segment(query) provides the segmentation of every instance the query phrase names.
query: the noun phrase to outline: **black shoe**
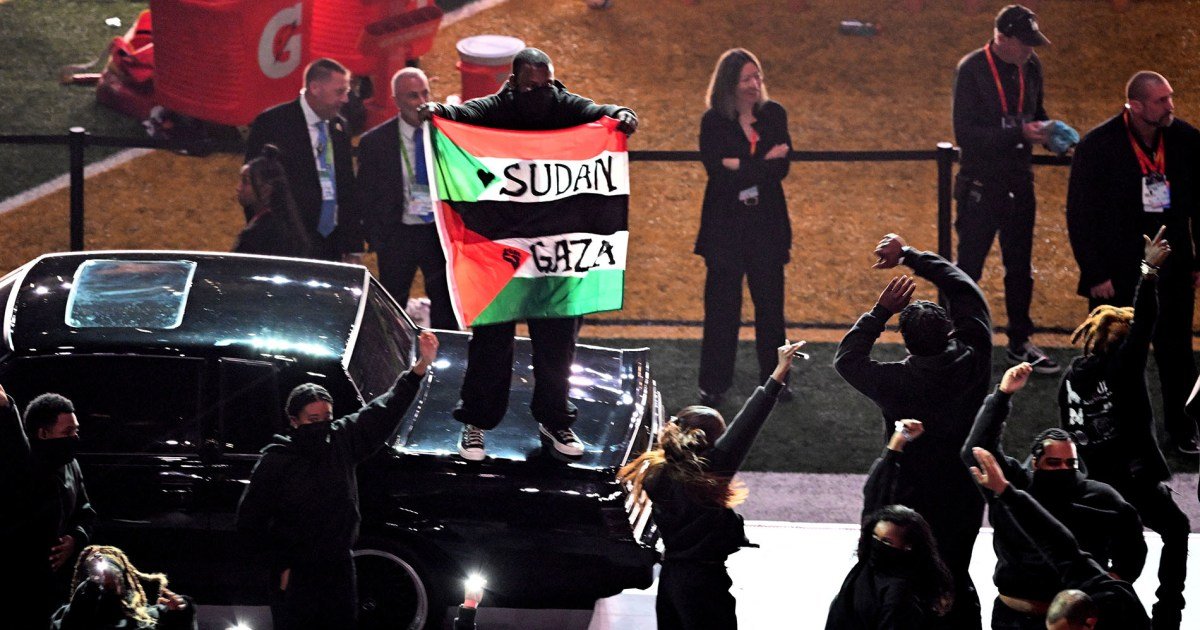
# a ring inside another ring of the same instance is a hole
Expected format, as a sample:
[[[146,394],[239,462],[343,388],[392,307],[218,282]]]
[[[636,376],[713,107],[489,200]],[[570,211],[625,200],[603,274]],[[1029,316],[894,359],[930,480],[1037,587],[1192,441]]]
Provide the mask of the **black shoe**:
[[[486,456],[484,437],[484,431],[472,425],[466,424],[463,429],[458,447],[458,451],[463,458],[469,461],[482,461]]]
[[[1042,350],[1030,342],[1026,341],[1016,347],[1010,346],[1007,351],[1007,358],[1016,364],[1027,362],[1032,364],[1034,372],[1041,374],[1058,374],[1061,369],[1060,365]]]
[[[551,429],[539,423],[540,433],[551,441],[556,451],[564,455],[575,457],[580,456],[584,454],[584,445],[570,428],[558,429]]]
[[[724,397],[723,393],[711,393],[701,389],[699,391],[699,401],[701,405],[715,408],[722,404]]]

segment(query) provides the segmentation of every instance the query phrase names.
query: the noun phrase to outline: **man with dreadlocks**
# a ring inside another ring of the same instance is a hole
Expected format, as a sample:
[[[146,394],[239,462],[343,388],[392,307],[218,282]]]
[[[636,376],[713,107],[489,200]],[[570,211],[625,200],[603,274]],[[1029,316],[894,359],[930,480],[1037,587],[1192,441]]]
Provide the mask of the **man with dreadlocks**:
[[[1086,477],[1080,470],[1076,444],[1068,433],[1059,428],[1048,428],[1036,437],[1031,448],[1032,472],[1016,459],[1005,454],[1001,442],[1005,421],[1012,407],[1012,397],[1025,386],[1034,369],[1027,362],[1006,370],[994,393],[988,396],[978,414],[970,435],[962,447],[961,456],[968,469],[977,464],[973,449],[982,448],[994,454],[1006,477],[1014,487],[1026,491],[1073,534],[1081,548],[1114,577],[1131,583],[1139,577],[1143,568],[1147,549],[1138,512],[1109,485]],[[992,629],[1044,629],[1047,612],[1055,595],[1067,586],[1053,564],[1047,562],[1038,543],[999,526],[992,542],[998,560],[993,577],[999,594],[993,607]]]
[[[1144,235],[1144,256],[1133,308],[1099,305],[1073,333],[1072,343],[1083,343],[1083,355],[1073,360],[1060,385],[1059,398],[1061,426],[1073,435],[1091,477],[1114,486],[1138,511],[1144,524],[1161,535],[1164,542],[1159,567],[1159,586],[1153,612],[1155,628],[1178,628],[1181,620],[1190,522],[1175,502],[1165,481],[1172,475],[1154,436],[1154,416],[1145,379],[1147,358],[1157,316],[1158,269],[1167,259],[1172,250],[1164,236],[1167,227],[1162,227],[1153,240]]]
[[[948,299],[948,310],[922,299],[909,305],[916,283],[904,274],[891,280],[872,309],[863,315],[841,341],[833,366],[848,383],[875,402],[883,414],[882,439],[887,440],[897,420],[920,419],[926,428],[924,439],[909,445],[908,462],[898,475],[895,502],[914,509],[928,521],[937,540],[940,553],[955,581],[956,590],[953,609],[941,620],[947,628],[968,629],[981,627],[979,601],[968,571],[973,547],[982,519],[983,499],[959,459],[959,450],[986,395],[991,375],[992,330],[989,311],[983,293],[967,274],[938,255],[908,247],[900,236],[889,233],[877,244],[875,269],[891,269],[902,263],[939,288]],[[909,355],[901,362],[872,361],[871,350],[890,317],[899,312],[899,328]]]
[[[160,630],[194,630],[196,626],[194,602],[188,597],[177,594],[167,589],[167,577],[159,573],[143,573],[136,568],[120,548],[94,545],[84,549],[75,566],[71,601],[58,610],[51,620],[52,630],[139,630],[153,628]]]
[[[729,555],[744,546],[751,546],[745,536],[742,517],[731,509],[745,499],[747,489],[733,479],[782,391],[794,357],[805,341],[779,346],[777,367],[763,385],[758,387],[728,426],[718,410],[697,404],[683,408],[659,433],[656,448],[647,451],[621,469],[617,478],[632,483],[634,496],[644,489],[653,503],[653,515],[665,545],[655,607],[659,630],[711,629],[736,630],[735,600],[730,592],[731,582],[724,563]]]

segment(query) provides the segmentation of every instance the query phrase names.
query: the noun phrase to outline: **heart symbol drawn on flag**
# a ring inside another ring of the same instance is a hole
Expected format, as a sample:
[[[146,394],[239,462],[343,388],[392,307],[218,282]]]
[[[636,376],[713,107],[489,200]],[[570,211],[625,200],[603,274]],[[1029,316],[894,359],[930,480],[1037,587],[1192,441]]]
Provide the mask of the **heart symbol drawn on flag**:
[[[490,172],[483,169],[478,169],[476,174],[483,184],[485,186],[489,185],[492,181],[496,179],[496,176]]]

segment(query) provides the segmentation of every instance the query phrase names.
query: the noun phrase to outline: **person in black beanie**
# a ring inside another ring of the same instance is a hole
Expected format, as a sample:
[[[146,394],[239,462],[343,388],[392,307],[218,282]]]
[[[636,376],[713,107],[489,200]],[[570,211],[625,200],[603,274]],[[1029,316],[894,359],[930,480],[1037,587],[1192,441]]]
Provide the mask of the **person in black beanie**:
[[[730,591],[731,583],[724,563],[730,554],[751,545],[746,539],[742,517],[732,509],[746,497],[745,487],[733,479],[775,404],[797,351],[806,343],[801,341],[777,348],[777,367],[762,386],[758,387],[728,426],[717,409],[699,405],[684,407],[660,430],[656,448],[646,451],[619,471],[618,480],[632,483],[634,497],[644,490],[653,503],[653,516],[661,534],[664,547],[656,605],[657,622],[659,630],[737,629],[736,602]]]
[[[237,527],[270,566],[272,583],[272,614],[276,630],[355,627],[357,613],[355,575],[351,549],[358,536],[359,517],[356,467],[380,449],[402,420],[437,354],[438,341],[432,332],[423,331],[418,338],[419,356],[412,368],[401,375],[390,390],[355,413],[334,421],[332,399],[326,388],[310,383],[299,385],[290,393],[285,408],[292,425],[288,435],[278,435],[264,450],[238,506]]]

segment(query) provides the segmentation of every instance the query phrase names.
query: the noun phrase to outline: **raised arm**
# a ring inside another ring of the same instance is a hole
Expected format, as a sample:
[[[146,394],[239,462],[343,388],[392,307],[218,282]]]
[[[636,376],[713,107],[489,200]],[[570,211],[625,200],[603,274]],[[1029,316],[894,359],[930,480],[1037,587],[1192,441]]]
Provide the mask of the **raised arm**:
[[[788,372],[798,350],[806,344],[803,340],[793,343],[786,343],[777,349],[778,362],[774,371],[764,384],[756,389],[721,436],[706,455],[709,462],[709,471],[720,474],[732,474],[739,470],[750,448],[757,437],[776,402],[778,394],[782,389]]]
[[[907,419],[896,422],[894,431],[886,447],[880,457],[876,459],[871,468],[863,489],[864,500],[862,514],[864,518],[881,508],[895,503],[895,489],[902,465],[903,451],[907,443],[920,437],[924,431],[923,423],[913,419]]]
[[[1005,422],[1011,410],[1011,397],[1024,386],[1033,370],[1029,363],[1020,363],[1005,372],[995,392],[987,397],[977,414],[970,433],[961,450],[960,455],[964,463],[968,468],[975,465],[974,448],[982,448],[994,454],[1002,467],[1006,476],[1018,482],[1018,486],[1026,486],[1028,481],[1027,473],[1018,461],[1006,455],[1002,449],[1002,438]]]
[[[350,459],[361,462],[374,454],[396,430],[419,390],[422,380],[437,354],[438,340],[431,331],[422,331],[418,337],[419,357],[411,369],[400,376],[390,391],[380,396],[355,413],[334,422],[334,431],[344,431],[344,443]]]
[[[861,316],[854,326],[842,339],[835,355],[834,367],[846,382],[873,400],[877,400],[883,392],[891,391],[895,385],[887,375],[894,370],[894,366],[874,361],[870,357],[870,352],[890,317],[904,308],[915,290],[915,283],[912,279],[902,275],[891,280],[881,293],[876,305],[869,311]]]
[[[1158,269],[1170,255],[1171,249],[1167,240],[1163,237],[1166,227],[1162,226],[1153,239],[1143,236],[1145,242],[1143,270],[1135,293],[1134,308],[1134,315],[1129,334],[1119,351],[1120,365],[1130,373],[1139,375],[1144,371],[1158,313],[1157,287],[1158,283]]]

